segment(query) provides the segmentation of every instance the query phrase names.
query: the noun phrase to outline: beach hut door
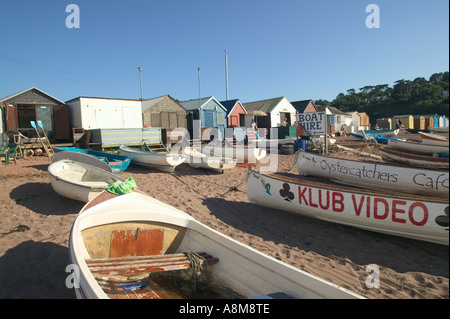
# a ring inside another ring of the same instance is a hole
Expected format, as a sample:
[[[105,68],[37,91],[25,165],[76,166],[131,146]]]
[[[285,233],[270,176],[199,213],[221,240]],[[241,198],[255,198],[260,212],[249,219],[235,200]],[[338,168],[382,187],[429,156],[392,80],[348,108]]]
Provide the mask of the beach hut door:
[[[205,126],[203,127],[214,127],[214,111],[209,111],[205,110],[204,112],[205,118]]]

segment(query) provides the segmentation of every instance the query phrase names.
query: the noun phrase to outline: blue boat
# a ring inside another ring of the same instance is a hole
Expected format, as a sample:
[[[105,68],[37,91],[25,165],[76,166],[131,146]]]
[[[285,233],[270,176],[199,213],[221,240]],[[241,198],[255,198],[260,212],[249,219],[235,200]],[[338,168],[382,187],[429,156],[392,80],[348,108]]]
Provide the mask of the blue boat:
[[[86,164],[88,164],[103,168],[103,169],[108,170],[114,173],[124,172],[128,167],[131,161],[131,158],[123,155],[107,153],[105,152],[91,150],[72,147],[53,147],[54,152],[55,160],[65,159],[69,159],[77,161],[90,162]],[[74,157],[69,155],[74,152]],[[92,159],[96,159],[96,161],[92,161]],[[51,161],[54,161],[53,157]]]
[[[404,138],[392,136],[388,136],[375,134],[367,134],[367,130],[365,133],[366,137],[372,137],[379,143],[383,144],[387,144],[388,140],[388,139],[405,140]],[[348,133],[352,136],[358,137],[362,139],[364,139],[364,135],[359,133]]]
[[[392,136],[396,136],[399,132],[399,129],[392,129],[390,130],[366,130],[364,131],[366,134],[375,135]]]

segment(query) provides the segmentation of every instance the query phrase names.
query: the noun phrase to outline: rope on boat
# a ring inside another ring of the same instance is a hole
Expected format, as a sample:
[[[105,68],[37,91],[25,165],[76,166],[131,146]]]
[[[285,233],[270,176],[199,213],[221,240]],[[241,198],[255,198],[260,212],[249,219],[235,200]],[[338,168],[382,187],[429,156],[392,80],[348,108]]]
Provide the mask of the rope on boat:
[[[206,262],[206,259],[195,252],[186,252],[185,255],[191,263],[192,274],[191,279],[192,290],[195,291],[199,291],[200,287],[199,282],[198,282],[201,272],[203,269],[203,263]]]
[[[200,274],[203,269],[203,263],[206,262],[206,259],[195,252],[186,252],[185,254],[191,264],[191,268],[193,271],[193,275],[197,276],[200,275]]]
[[[297,153],[296,151],[292,167],[289,169],[284,170],[287,172],[291,172],[292,170],[296,165],[300,151],[301,150],[297,150]]]

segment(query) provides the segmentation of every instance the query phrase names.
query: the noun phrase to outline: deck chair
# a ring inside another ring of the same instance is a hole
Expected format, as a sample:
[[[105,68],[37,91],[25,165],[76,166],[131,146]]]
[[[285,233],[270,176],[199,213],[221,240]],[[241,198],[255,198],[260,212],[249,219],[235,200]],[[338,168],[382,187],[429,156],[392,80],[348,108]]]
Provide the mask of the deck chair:
[[[9,163],[9,159],[13,159],[15,164],[17,163],[17,151],[19,147],[19,145],[14,143],[10,143],[9,145],[8,143],[8,161]]]
[[[370,153],[371,151],[370,146],[378,147],[378,143],[375,137],[368,135],[367,136],[363,129],[362,131],[363,139],[363,145],[361,149],[361,152],[366,152]]]
[[[371,144],[371,143],[376,145],[378,144],[377,140],[372,136],[368,135],[367,136],[364,130],[361,130],[363,137],[363,142]]]
[[[2,145],[0,151],[0,166],[4,166],[9,164],[9,148],[7,144],[6,145]],[[5,164],[2,163],[2,158],[5,158]]]

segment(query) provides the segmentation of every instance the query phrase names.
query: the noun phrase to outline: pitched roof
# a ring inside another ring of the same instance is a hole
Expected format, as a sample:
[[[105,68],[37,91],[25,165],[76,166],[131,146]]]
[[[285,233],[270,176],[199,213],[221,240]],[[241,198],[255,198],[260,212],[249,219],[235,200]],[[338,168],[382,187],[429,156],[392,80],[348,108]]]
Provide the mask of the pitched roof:
[[[262,111],[266,113],[270,113],[281,101],[284,97],[279,97],[275,98],[258,101],[245,103],[243,105],[247,112],[257,111]]]
[[[170,98],[171,99],[181,107],[185,108],[183,106],[169,95],[165,95],[163,96],[157,97],[149,99],[144,99],[141,104],[142,106],[142,113],[146,112],[148,110],[161,101],[166,98]]]
[[[309,104],[311,102],[315,105],[313,100],[309,99],[310,100],[304,100],[292,102],[290,102],[293,106],[298,112],[303,113],[306,108]]]
[[[328,106],[326,105],[317,105],[316,108],[317,108],[319,112],[323,112],[326,111],[326,110]]]
[[[208,101],[213,97],[211,96],[212,97],[207,97],[199,99],[193,99],[186,101],[180,101],[180,104],[185,108],[188,110],[192,110],[200,108]]]
[[[235,106],[239,101],[239,99],[236,99],[232,100],[220,101],[220,105],[221,104],[225,107],[227,111],[227,115],[232,111]],[[246,112],[246,110],[242,104],[243,103],[240,103],[245,112]]]
[[[32,87],[19,92],[18,92],[2,98],[1,97],[0,102],[4,102],[9,100],[15,97],[32,90],[35,90],[45,95],[61,104],[64,104],[64,102],[63,102],[35,87]]]
[[[207,97],[199,99],[194,99],[186,101],[181,101],[180,103],[183,107],[189,111],[190,111],[201,108],[202,107],[211,100],[213,99],[216,102],[224,109],[222,110],[226,110],[224,106],[212,96],[208,97]]]
[[[342,111],[335,107],[329,107],[329,108],[334,114],[343,115],[348,115],[347,113]]]

